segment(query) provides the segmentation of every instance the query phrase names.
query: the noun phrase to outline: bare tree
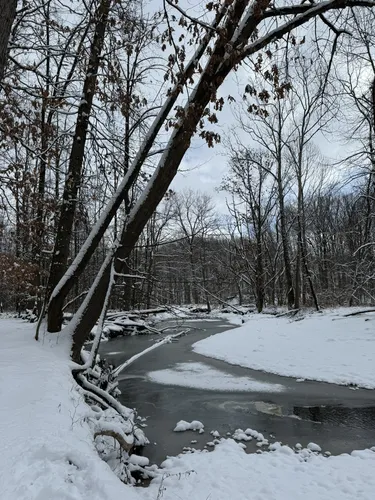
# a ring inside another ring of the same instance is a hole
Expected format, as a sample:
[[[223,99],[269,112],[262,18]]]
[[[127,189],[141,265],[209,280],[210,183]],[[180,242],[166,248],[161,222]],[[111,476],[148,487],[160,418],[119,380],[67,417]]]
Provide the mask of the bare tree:
[[[236,230],[233,241],[237,249],[237,255],[245,264],[244,270],[247,275],[247,281],[254,283],[257,311],[262,312],[266,296],[266,278],[267,274],[265,261],[266,249],[266,235],[270,225],[270,217],[276,203],[276,185],[273,177],[269,173],[273,160],[262,151],[247,150],[242,147],[238,149],[231,147],[230,175],[223,181],[222,188],[233,195],[232,202],[229,207],[230,212],[236,222]],[[255,237],[255,251],[251,253],[252,242]]]

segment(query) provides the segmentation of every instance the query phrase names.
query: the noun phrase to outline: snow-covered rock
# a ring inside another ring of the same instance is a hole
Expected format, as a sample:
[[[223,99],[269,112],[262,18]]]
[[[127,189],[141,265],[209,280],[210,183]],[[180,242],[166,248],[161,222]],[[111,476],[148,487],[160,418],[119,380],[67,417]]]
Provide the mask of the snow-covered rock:
[[[315,452],[320,452],[322,451],[321,447],[318,444],[311,442],[309,444],[308,442],[307,448],[312,451]]]
[[[190,430],[196,431],[200,431],[204,429],[204,427],[203,423],[197,420],[194,420],[190,423],[184,420],[180,420],[176,425],[174,429],[175,432],[182,432]]]

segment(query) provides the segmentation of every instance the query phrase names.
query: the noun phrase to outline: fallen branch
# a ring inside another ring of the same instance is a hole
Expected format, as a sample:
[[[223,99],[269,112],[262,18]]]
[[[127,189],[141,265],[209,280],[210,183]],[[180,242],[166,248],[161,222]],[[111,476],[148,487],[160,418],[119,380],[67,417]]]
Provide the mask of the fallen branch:
[[[155,314],[166,312],[170,310],[166,307],[161,307],[159,308],[155,308],[139,310],[124,311],[116,312],[111,312],[107,313],[106,319],[109,320],[109,319],[124,316],[131,318],[129,317],[135,317],[144,315]]]
[[[162,340],[156,343],[130,358],[122,364],[120,365],[112,372],[114,376],[118,376],[118,374],[135,361],[142,356],[166,343],[170,343],[174,339],[186,334],[190,330],[184,330],[176,334],[167,336]]]
[[[350,313],[342,315],[345,317],[355,316],[358,315],[368,313],[375,312],[375,309],[366,309],[368,310],[363,310]]]
[[[301,310],[299,309],[293,309],[282,313],[276,314],[275,318],[276,317],[282,317],[288,315],[294,316]]]
[[[245,313],[231,304],[226,302],[207,290],[207,289],[202,286],[198,284],[198,287],[206,293],[214,298],[224,305],[231,308],[237,312],[237,313],[242,315]]]

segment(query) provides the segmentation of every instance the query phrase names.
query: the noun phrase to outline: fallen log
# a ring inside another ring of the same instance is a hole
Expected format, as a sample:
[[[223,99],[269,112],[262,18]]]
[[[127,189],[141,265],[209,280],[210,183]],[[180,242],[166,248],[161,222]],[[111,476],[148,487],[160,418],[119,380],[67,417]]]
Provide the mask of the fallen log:
[[[176,334],[167,336],[162,340],[153,344],[153,345],[130,358],[122,364],[117,367],[112,373],[115,377],[128,366],[145,354],[159,347],[164,344],[169,343],[173,340],[187,333],[190,330],[184,330]]]
[[[362,314],[375,312],[375,309],[365,309],[367,310],[356,311],[351,313],[345,314],[342,316],[347,317],[354,316]]]

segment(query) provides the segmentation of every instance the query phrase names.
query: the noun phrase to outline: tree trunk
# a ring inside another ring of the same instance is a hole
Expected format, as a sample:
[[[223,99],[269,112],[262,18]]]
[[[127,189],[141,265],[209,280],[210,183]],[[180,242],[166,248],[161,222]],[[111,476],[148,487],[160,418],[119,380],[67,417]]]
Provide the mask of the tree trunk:
[[[258,313],[262,312],[264,305],[264,278],[263,259],[263,255],[262,236],[261,231],[257,235],[257,248],[256,271],[256,305]]]
[[[186,83],[192,76],[200,60],[204,54],[215,31],[214,30],[207,33],[176,84],[161,109],[149,130],[131,166],[106,209],[93,228],[80,253],[75,258],[69,270],[65,274],[53,291],[50,300],[48,308],[48,323],[50,320],[56,322],[56,318],[62,318],[61,313],[65,299],[72,288],[75,282],[83,272],[118,209],[127,196],[128,192],[139,173],[141,168],[149,153],[160,130],[176,102]],[[218,13],[213,24],[214,29],[220,24],[226,10],[222,8]],[[54,326],[58,326],[55,322]]]
[[[13,23],[15,19],[16,15],[17,0],[0,0],[0,83],[2,83],[4,77],[8,54],[8,48],[9,40]]]
[[[299,251],[302,262],[303,268],[308,281],[311,293],[316,310],[319,311],[319,305],[317,297],[313,283],[310,269],[308,263],[307,251],[306,230],[305,217],[303,188],[301,174],[298,177],[298,233],[299,245],[300,249]],[[296,304],[294,308],[298,308]]]
[[[287,295],[287,304],[289,309],[294,309],[295,296],[293,282],[289,249],[288,233],[286,220],[284,200],[284,196],[283,181],[281,177],[282,174],[281,169],[281,160],[278,166],[278,174],[277,178],[278,190],[279,205],[280,215],[280,230],[283,249],[284,262],[285,272],[285,279]]]
[[[127,222],[122,232],[120,244],[115,253],[115,272],[121,272],[122,262],[128,258],[148,220],[159,204],[176,174],[181,161],[190,145],[191,139],[206,107],[215,94],[217,89],[231,70],[233,62],[229,60],[222,64],[222,60],[225,50],[220,40],[205,69],[196,88],[185,107],[183,114],[173,131],[166,148],[153,175],[146,186],[142,195],[131,211]],[[90,291],[77,314],[77,319],[71,323],[73,338],[72,359],[79,363],[81,349],[97,319],[98,312],[102,309],[110,280],[112,260],[110,254]]]
[[[101,0],[95,15],[95,32],[91,45],[88,65],[82,93],[82,99],[78,109],[75,132],[72,145],[58,224],[47,289],[47,297],[50,295],[63,276],[66,271],[77,203],[78,192],[82,181],[82,169],[88,128],[96,86],[101,54],[103,47],[111,0]],[[48,330],[52,332],[60,331],[62,322],[62,304],[51,303],[48,310]]]

